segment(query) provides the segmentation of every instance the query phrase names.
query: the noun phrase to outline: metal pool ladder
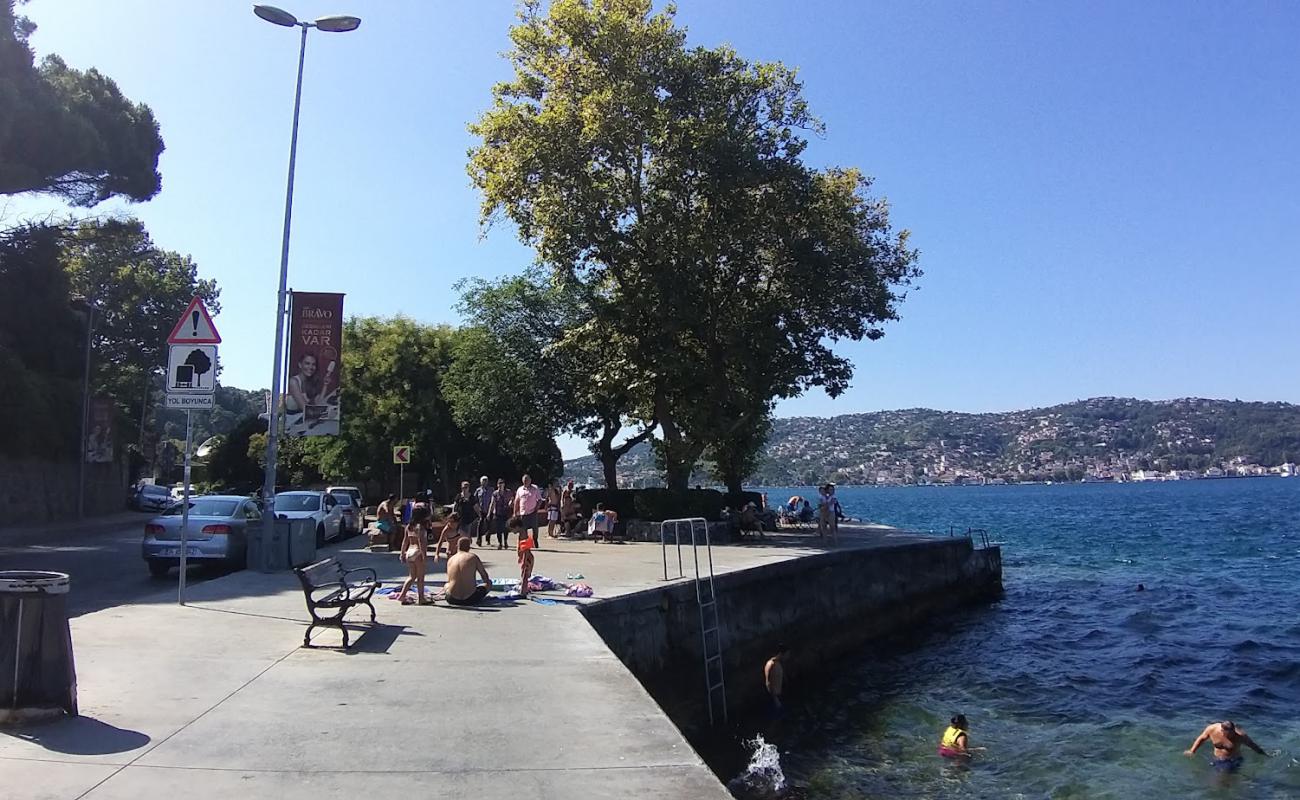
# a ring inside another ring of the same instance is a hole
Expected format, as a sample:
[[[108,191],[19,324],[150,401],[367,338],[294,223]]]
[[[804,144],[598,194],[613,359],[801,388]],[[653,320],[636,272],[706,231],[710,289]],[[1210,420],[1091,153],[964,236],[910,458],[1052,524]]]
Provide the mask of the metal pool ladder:
[[[667,536],[670,528],[673,534],[678,558],[678,578],[685,578],[681,553],[681,534],[683,526],[689,530],[695,569],[694,581],[700,620],[704,673],[710,725],[716,725],[718,716],[714,706],[720,706],[721,719],[725,724],[728,720],[722,644],[708,524],[704,518],[685,518],[663,521],[660,528],[664,570],[664,579],[668,581]],[[702,573],[699,555],[700,531],[706,553],[707,576]]]

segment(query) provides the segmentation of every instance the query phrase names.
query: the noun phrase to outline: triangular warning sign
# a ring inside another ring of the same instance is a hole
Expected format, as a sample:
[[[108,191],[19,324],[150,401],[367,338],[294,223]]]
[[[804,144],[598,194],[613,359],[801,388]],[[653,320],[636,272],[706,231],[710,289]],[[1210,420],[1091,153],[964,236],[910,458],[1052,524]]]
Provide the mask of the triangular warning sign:
[[[173,329],[167,340],[169,344],[218,344],[222,341],[213,323],[210,315],[200,298],[196,296],[191,301]]]

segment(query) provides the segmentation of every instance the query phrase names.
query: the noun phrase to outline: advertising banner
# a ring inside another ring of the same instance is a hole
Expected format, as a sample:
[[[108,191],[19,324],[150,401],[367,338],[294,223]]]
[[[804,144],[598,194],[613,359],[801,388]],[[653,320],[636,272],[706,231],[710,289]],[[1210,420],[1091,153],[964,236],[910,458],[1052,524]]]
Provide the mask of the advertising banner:
[[[335,435],[339,434],[341,353],[343,317],[343,294],[293,292],[289,328],[287,383],[283,401],[286,435],[295,436]]]
[[[110,398],[96,397],[91,399],[87,429],[87,439],[85,443],[85,460],[89,463],[109,463],[113,462],[114,442],[113,432],[114,404]]]

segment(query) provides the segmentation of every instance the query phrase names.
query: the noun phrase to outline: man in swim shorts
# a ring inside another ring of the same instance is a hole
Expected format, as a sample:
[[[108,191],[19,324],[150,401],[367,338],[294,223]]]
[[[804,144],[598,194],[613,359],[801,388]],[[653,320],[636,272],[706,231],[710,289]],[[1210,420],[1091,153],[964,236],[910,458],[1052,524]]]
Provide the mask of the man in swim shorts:
[[[784,661],[789,652],[788,646],[783,643],[778,645],[776,654],[767,660],[764,667],[764,683],[770,699],[769,711],[772,716],[779,716],[783,711],[782,699],[784,686]]]
[[[1217,770],[1233,772],[1240,768],[1244,761],[1240,746],[1245,745],[1261,755],[1268,755],[1246,733],[1243,729],[1238,728],[1232,720],[1209,724],[1184,754],[1190,758],[1207,739],[1212,743],[1214,752],[1211,764]]]
[[[490,591],[491,579],[484,565],[476,554],[471,553],[471,539],[467,536],[459,538],[456,544],[458,552],[449,559],[447,565],[447,579],[444,589],[444,598],[447,603],[453,605],[476,605],[482,601]],[[476,586],[475,581],[476,574],[482,577],[484,584]]]

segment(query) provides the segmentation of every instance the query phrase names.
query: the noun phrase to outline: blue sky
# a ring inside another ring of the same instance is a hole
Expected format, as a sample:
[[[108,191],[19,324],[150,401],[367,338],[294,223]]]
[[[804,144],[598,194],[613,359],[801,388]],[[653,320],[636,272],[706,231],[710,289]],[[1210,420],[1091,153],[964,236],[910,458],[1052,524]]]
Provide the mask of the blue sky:
[[[881,342],[840,345],[859,367],[853,389],[834,402],[819,393],[783,403],[780,415],[829,414],[918,406],[970,411],[1009,410],[1103,394],[1163,398],[1189,395],[1300,402],[1300,57],[1300,5],[1284,2],[1197,4],[1177,2],[1002,3],[682,0],[678,15],[693,45],[729,43],[748,59],[782,61],[800,69],[809,101],[828,129],[807,151],[812,164],[861,166],[891,203],[895,225],[911,229],[926,273]],[[346,292],[348,314],[405,314],[426,322],[457,322],[453,284],[464,276],[513,274],[532,259],[507,226],[480,235],[477,195],[465,174],[466,125],[488,105],[490,84],[509,75],[504,59],[512,2],[387,2],[282,0],[300,18],[347,11],[364,18],[358,32],[309,36],[289,284],[301,290]],[[247,388],[268,384],[297,33],[261,22],[244,2],[170,3],[135,0],[34,0],[20,9],[38,24],[33,47],[112,76],[128,96],[153,107],[165,140],[162,194],[146,205],[104,204],[97,211],[130,211],[143,219],[161,246],[189,253],[222,288],[223,379]],[[49,199],[23,198],[3,206],[9,219],[57,207]]]

